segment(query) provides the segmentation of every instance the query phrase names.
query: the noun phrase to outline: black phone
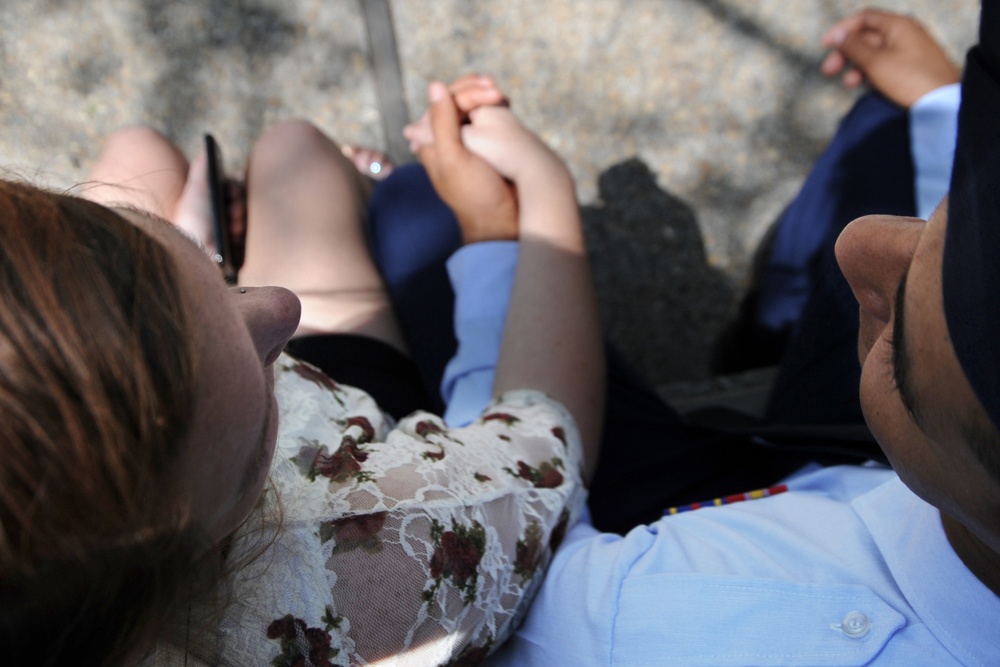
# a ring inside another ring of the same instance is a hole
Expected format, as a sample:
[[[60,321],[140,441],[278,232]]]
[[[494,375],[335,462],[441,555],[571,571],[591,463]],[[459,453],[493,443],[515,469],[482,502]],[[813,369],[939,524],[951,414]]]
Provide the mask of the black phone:
[[[208,164],[208,184],[211,201],[213,233],[216,247],[214,259],[219,266],[227,283],[232,285],[236,283],[237,275],[237,268],[234,262],[232,241],[229,227],[230,223],[230,214],[227,189],[221,151],[212,134],[205,134],[204,138]]]

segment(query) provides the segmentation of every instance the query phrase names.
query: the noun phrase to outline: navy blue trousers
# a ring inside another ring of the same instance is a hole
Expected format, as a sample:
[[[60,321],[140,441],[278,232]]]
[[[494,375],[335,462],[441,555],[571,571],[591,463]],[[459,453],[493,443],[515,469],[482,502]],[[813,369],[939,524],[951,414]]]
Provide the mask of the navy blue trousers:
[[[860,99],[841,124],[832,142],[817,162],[798,195],[778,220],[773,251],[760,294],[757,322],[763,326],[784,325],[791,329],[791,340],[781,361],[778,380],[768,407],[767,420],[780,423],[863,423],[858,396],[860,368],[857,356],[858,305],[836,262],[833,245],[847,223],[867,214],[915,216],[914,168],[911,160],[907,112],[879,96],[870,93]]]
[[[913,176],[906,113],[878,96],[862,97],[843,122],[798,195],[778,220],[773,243],[751,325],[787,327],[791,330],[768,413],[768,424],[863,424],[858,402],[857,305],[833,258],[833,245],[842,228],[855,217],[870,213],[914,214]],[[606,417],[599,464],[590,488],[590,509],[597,528],[618,532],[658,518],[665,508],[770,485],[817,457],[813,453],[763,444],[741,427],[739,435],[691,427],[634,372],[614,349],[609,348]],[[452,328],[453,295],[444,264],[461,243],[458,225],[450,210],[436,195],[423,169],[416,164],[400,167],[374,189],[369,216],[371,251],[385,279],[402,328],[434,409],[442,410],[438,387],[445,365],[457,347]]]

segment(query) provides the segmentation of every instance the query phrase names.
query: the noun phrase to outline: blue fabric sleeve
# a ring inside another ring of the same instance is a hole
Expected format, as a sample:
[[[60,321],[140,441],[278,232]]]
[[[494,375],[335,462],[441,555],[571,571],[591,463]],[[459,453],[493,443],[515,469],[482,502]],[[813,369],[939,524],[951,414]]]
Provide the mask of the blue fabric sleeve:
[[[926,220],[949,189],[957,131],[957,119],[960,102],[960,84],[956,83],[936,89],[924,95],[913,104],[909,110],[911,151],[914,167],[917,216]]]
[[[516,241],[490,241],[463,246],[448,259],[447,268],[455,295],[454,330],[458,344],[457,351],[447,365],[441,383],[441,394],[446,404],[445,421],[451,427],[464,426],[476,418],[492,399],[492,387],[518,256],[518,245]]]

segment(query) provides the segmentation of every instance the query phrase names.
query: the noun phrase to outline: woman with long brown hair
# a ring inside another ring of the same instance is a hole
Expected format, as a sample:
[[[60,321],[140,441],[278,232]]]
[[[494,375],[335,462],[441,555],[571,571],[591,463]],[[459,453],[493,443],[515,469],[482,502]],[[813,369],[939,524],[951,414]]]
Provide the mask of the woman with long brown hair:
[[[565,527],[581,513],[584,455],[600,431],[603,353],[572,184],[563,163],[500,107],[477,123],[480,155],[470,153],[462,142],[460,109],[498,96],[491,82],[468,79],[450,92],[439,83],[431,87],[432,140],[421,149],[438,183],[451,188],[449,202],[476,212],[475,194],[489,187],[509,203],[505,221],[476,230],[475,241],[520,238],[519,261],[490,404],[464,429],[418,409],[422,390],[363,234],[364,184],[337,146],[307,122],[283,122],[265,133],[252,152],[248,176],[246,255],[237,286],[228,288],[198,242],[206,243],[204,160],[190,165],[175,147],[150,129],[125,130],[110,139],[81,198],[0,183],[0,641],[6,658],[18,664],[121,664],[169,657],[228,664],[342,665],[394,657],[399,665],[477,662],[508,635],[523,612]],[[291,336],[330,373],[281,353]],[[337,382],[343,372],[361,388]]]

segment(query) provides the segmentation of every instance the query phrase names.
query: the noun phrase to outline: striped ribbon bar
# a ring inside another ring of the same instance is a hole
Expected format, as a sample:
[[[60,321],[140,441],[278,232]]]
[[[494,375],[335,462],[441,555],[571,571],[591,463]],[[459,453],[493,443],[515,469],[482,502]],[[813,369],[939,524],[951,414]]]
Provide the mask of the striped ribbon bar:
[[[780,484],[768,488],[755,490],[744,493],[736,494],[708,501],[695,503],[683,506],[676,507],[672,507],[664,511],[664,515],[672,515],[684,512],[691,511],[706,507],[719,506],[768,497],[788,491],[788,486],[784,484]]]

